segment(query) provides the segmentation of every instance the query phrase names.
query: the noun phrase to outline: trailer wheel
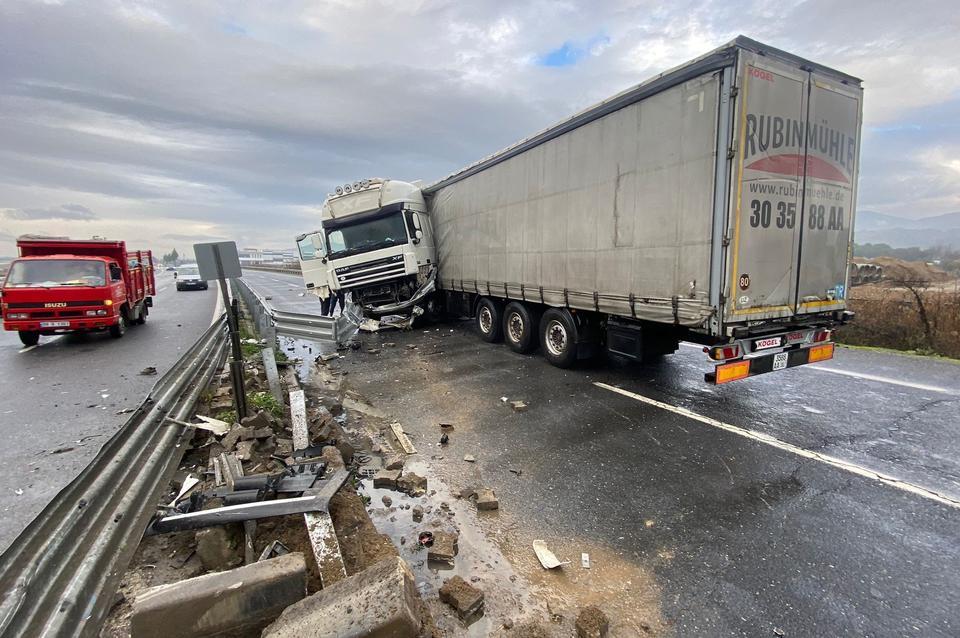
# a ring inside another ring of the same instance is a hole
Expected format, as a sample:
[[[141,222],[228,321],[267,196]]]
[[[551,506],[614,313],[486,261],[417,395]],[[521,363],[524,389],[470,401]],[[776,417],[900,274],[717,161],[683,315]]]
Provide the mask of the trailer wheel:
[[[40,336],[39,332],[31,331],[19,331],[18,333],[21,341],[24,346],[34,346],[38,344]]]
[[[476,312],[476,324],[479,335],[482,340],[492,343],[499,342],[502,338],[502,326],[500,310],[494,302],[488,298],[482,298],[478,304]]]
[[[110,326],[109,331],[111,337],[117,339],[123,337],[126,332],[128,323],[125,314],[125,312],[121,311],[117,324]]]
[[[550,308],[544,314],[540,322],[540,331],[542,348],[544,356],[551,364],[561,368],[568,368],[573,366],[577,359],[577,353],[578,331],[571,315],[565,310]]]
[[[140,311],[139,315],[136,320],[135,324],[141,325],[145,324],[148,314],[148,308],[146,305],[142,305]]]
[[[504,342],[514,351],[523,354],[527,354],[534,351],[539,344],[538,334],[539,330],[539,314],[532,312],[528,306],[519,302],[510,302],[504,310],[503,327]]]

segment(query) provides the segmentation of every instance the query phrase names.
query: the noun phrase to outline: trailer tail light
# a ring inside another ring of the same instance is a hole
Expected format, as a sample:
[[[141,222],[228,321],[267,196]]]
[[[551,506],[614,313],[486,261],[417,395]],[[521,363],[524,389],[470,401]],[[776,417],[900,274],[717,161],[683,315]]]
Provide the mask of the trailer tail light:
[[[826,343],[826,344],[815,346],[810,348],[808,358],[808,362],[811,363],[832,359],[834,352],[834,343]]]
[[[750,360],[745,360],[716,366],[715,371],[715,383],[720,384],[730,382],[748,377],[750,369]]]
[[[815,333],[813,337],[813,343],[820,343],[828,341],[830,339],[832,332],[831,330],[820,330]]]
[[[708,350],[709,357],[714,360],[726,360],[740,357],[741,355],[740,347],[737,343],[732,345],[714,346]]]

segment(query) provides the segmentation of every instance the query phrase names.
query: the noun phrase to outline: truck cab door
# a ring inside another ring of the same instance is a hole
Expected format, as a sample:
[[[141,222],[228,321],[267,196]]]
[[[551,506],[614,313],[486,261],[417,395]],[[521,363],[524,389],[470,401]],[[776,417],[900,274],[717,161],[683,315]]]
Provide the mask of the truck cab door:
[[[298,237],[297,241],[301,270],[305,285],[309,290],[315,290],[323,286],[329,286],[329,266],[326,256],[326,246],[323,231],[316,231]]]

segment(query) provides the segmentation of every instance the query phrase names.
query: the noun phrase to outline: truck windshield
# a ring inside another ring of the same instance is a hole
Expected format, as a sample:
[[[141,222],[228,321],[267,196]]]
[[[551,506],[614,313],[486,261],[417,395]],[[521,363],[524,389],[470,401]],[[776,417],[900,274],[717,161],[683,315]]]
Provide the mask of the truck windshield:
[[[334,259],[346,256],[408,243],[408,239],[405,225],[401,211],[397,212],[385,216],[349,224],[339,224],[333,229],[327,231],[327,238],[329,249],[329,257]]]
[[[106,269],[104,263],[86,260],[47,259],[39,260],[15,261],[11,266],[5,285],[11,287],[47,287],[70,286],[106,286]]]

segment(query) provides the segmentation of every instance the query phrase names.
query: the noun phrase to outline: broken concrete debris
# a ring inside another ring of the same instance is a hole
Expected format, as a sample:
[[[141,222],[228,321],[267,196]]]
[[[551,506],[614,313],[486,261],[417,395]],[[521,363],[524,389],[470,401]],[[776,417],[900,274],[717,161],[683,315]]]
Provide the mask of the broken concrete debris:
[[[463,457],[463,461],[472,463],[476,461],[476,460],[474,456],[469,454],[467,454]]]
[[[392,500],[390,496],[386,495],[384,495],[381,500],[384,506],[389,508],[392,504]]]
[[[524,401],[518,400],[510,401],[511,406],[514,411],[519,412],[523,412],[527,410],[528,406]]]
[[[582,609],[577,618],[575,625],[578,638],[606,638],[609,630],[609,622],[607,616],[597,606],[589,606]]]
[[[438,561],[452,564],[458,552],[458,534],[451,532],[437,531],[433,533],[433,542],[428,551],[428,560],[433,561]]]
[[[398,490],[414,497],[422,495],[426,493],[428,484],[426,477],[421,476],[414,473],[403,473],[397,482],[396,486]]]
[[[424,510],[422,506],[417,505],[412,508],[412,520],[415,522],[421,522],[424,514]]]
[[[304,598],[306,591],[306,564],[302,553],[293,553],[262,561],[233,570],[209,574],[149,589],[136,597],[133,605],[130,629],[133,638],[189,638],[205,636],[237,636],[256,635],[279,616],[283,610]]]
[[[469,618],[482,610],[484,603],[484,593],[468,583],[461,576],[454,576],[444,582],[439,591],[440,600],[454,608],[461,619]]]
[[[373,483],[374,488],[388,488],[395,489],[401,476],[401,471],[397,470],[382,470],[374,476]]]
[[[388,636],[398,638],[414,638],[419,635],[422,625],[419,612],[422,604],[415,583],[413,574],[401,558],[391,556],[360,572],[335,583],[291,605],[262,634],[263,638],[304,638],[308,636]]]
[[[403,458],[398,456],[389,457],[385,462],[384,468],[390,470],[402,470],[405,462]]]
[[[143,376],[152,376],[157,374],[157,369],[153,366],[149,366],[141,370],[139,374]]]
[[[241,564],[243,559],[243,551],[240,531],[236,525],[228,525],[205,528],[196,532],[195,537],[197,555],[206,571],[220,571],[230,569]]]
[[[477,509],[480,511],[489,511],[498,509],[499,503],[495,493],[491,488],[482,488],[476,491],[477,498],[476,503]]]
[[[244,461],[248,461],[252,458],[254,449],[256,445],[256,440],[245,440],[236,444],[236,455],[239,460]]]

